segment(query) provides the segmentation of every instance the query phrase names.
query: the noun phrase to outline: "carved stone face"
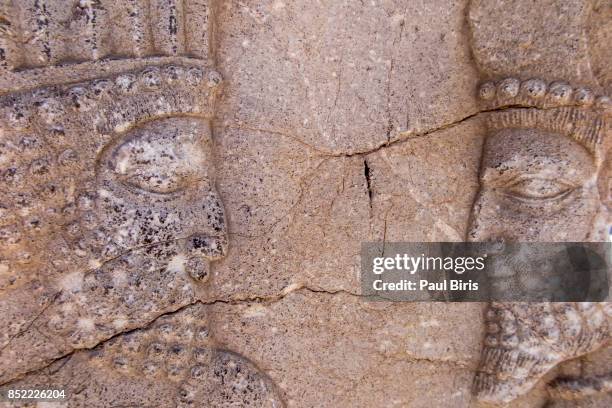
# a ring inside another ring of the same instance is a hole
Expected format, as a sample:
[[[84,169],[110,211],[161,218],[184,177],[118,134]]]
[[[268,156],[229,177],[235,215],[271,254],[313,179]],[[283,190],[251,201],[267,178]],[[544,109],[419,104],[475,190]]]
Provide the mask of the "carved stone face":
[[[42,88],[2,97],[0,101],[0,165],[0,209],[3,213],[0,222],[0,326],[9,329],[0,335],[3,362],[13,362],[0,377],[3,381],[38,366],[75,348],[89,347],[121,331],[130,329],[194,301],[197,281],[202,282],[209,276],[209,263],[227,255],[227,233],[223,206],[215,187],[210,120],[215,87],[219,82],[218,74],[193,67],[165,66],[77,85]]]
[[[554,300],[558,303],[492,302],[485,316],[486,332],[481,359],[474,381],[474,391],[478,399],[495,404],[507,403],[527,393],[548,371],[561,362],[597,349],[610,337],[604,304],[558,302],[565,299],[563,290],[568,268],[561,265],[558,250],[526,245],[504,248],[503,242],[564,242],[596,240],[600,212],[603,208],[598,191],[599,159],[595,153],[603,135],[604,123],[587,111],[572,108],[508,109],[490,114],[489,133],[484,146],[480,174],[480,191],[474,203],[467,240],[497,242],[504,251],[495,267],[488,271],[493,294],[507,300],[514,289],[520,288],[519,295],[529,292],[529,299]],[[571,291],[576,291],[576,285],[571,285]]]
[[[593,157],[581,144],[566,136],[546,130],[509,128],[496,131],[488,137],[484,149],[480,175],[481,189],[473,207],[471,228],[467,239],[474,241],[502,240],[523,242],[528,241],[553,242],[558,241],[586,241],[592,232],[594,220],[600,208],[599,196],[597,188],[597,167]]]
[[[107,147],[99,159],[96,177],[97,190],[94,194],[100,229],[92,238],[92,247],[102,251],[102,259],[118,256],[123,252],[134,248],[164,245],[177,248],[177,253],[171,260],[172,268],[185,269],[195,279],[202,280],[209,276],[209,262],[225,256],[227,249],[227,239],[223,208],[214,185],[214,169],[209,122],[203,119],[186,117],[161,119],[146,123],[128,133]]]

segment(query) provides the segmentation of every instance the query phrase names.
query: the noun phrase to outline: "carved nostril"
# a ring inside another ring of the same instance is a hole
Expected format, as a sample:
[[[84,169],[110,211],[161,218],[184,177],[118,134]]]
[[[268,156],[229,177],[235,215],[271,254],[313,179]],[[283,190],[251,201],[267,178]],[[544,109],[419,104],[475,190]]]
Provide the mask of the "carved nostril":
[[[203,282],[208,280],[210,276],[210,261],[199,255],[196,255],[189,258],[185,264],[185,268],[189,275],[196,280]]]

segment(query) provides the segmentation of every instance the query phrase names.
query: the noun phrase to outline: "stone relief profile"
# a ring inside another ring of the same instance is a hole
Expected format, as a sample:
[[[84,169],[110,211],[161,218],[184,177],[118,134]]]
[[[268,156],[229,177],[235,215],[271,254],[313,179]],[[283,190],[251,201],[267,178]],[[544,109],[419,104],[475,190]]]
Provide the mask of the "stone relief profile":
[[[216,345],[204,305],[196,303],[211,283],[211,263],[228,255],[228,235],[223,204],[215,186],[215,162],[211,124],[221,77],[212,67],[212,12],[207,2],[141,1],[81,1],[68,8],[59,1],[2,2],[1,69],[12,85],[0,95],[0,213],[0,384],[32,384],[44,378],[74,396],[69,406],[103,406],[152,404],[156,398],[170,398],[166,406],[282,406],[282,402],[269,379],[244,357]],[[71,379],[84,375],[95,380],[77,386]],[[53,361],[62,362],[51,380],[47,376]],[[158,386],[163,396],[146,392]]]
[[[589,24],[600,12],[596,4],[583,1],[569,1],[563,11],[553,2],[545,1],[532,8],[531,2],[523,1],[496,4],[475,0],[471,4],[468,19],[471,28],[474,56],[484,79],[477,93],[486,116],[488,134],[484,145],[480,174],[480,190],[474,202],[468,240],[495,242],[566,242],[605,241],[610,222],[606,204],[608,192],[600,188],[604,164],[609,153],[611,108],[609,75],[605,80],[601,70],[593,73],[590,58],[602,44],[589,42],[586,34]],[[612,310],[609,303],[565,302],[537,303],[492,303],[486,313],[486,334],[479,368],[474,381],[474,393],[479,400],[495,404],[509,403],[528,392],[552,369],[563,361],[580,357],[609,344]],[[556,392],[557,397],[578,398],[582,392],[577,386],[570,392]],[[529,279],[536,286],[543,278],[538,270],[532,270]],[[496,278],[501,291],[505,282],[513,278],[510,273]],[[586,380],[584,390],[595,384]]]
[[[518,94],[535,92],[544,100],[554,95],[558,88],[537,80],[526,81],[521,84],[514,78],[495,85],[488,83],[481,88],[481,95],[488,98],[492,92],[499,93],[507,106],[523,106],[492,113],[489,118],[489,133],[484,149],[480,176],[481,189],[474,205],[468,239],[476,241],[524,242],[587,241],[596,235],[601,208],[597,183],[598,167],[597,150],[603,139],[603,121],[597,115],[598,107],[586,112],[574,107],[553,107],[549,108],[525,107],[530,103]],[[559,303],[525,304],[493,303],[486,314],[487,330],[480,371],[476,378],[475,390],[482,399],[497,402],[508,402],[531,389],[540,378],[561,361],[581,356],[606,344],[610,338],[609,317],[612,311],[607,303]],[[589,94],[587,90],[574,90],[564,84],[562,94]],[[505,280],[510,280],[512,276],[498,276],[497,283],[503,291]],[[518,100],[509,101],[508,89]]]
[[[117,0],[0,0],[0,406],[19,407],[350,407],[543,406],[547,408],[612,406],[611,338],[612,308],[608,302],[540,302],[442,303],[458,299],[427,292],[420,302],[373,302],[360,290],[360,244],[378,238],[385,256],[396,241],[479,241],[499,247],[516,242],[596,242],[610,240],[612,193],[610,157],[612,0],[327,1]],[[505,293],[517,282],[539,290],[557,273],[535,266],[493,272],[491,290]],[[6,392],[17,389],[62,389],[67,395],[63,401],[4,401]],[[529,259],[551,255],[534,252]]]

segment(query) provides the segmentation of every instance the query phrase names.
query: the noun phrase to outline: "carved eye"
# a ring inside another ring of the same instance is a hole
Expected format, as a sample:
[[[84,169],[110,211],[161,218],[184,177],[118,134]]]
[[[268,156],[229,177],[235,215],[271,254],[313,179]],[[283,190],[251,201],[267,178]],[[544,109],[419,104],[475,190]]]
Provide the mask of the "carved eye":
[[[545,178],[532,177],[528,178],[520,178],[511,182],[507,185],[503,187],[502,192],[507,195],[513,198],[528,202],[541,201],[551,201],[563,198],[572,192],[576,187],[561,181]]]
[[[180,178],[172,175],[162,174],[155,172],[146,173],[144,172],[140,174],[135,174],[125,179],[125,182],[133,187],[152,192],[160,194],[168,194],[176,192],[183,189],[185,185]]]
[[[146,123],[132,130],[122,138],[122,143],[114,148],[111,152],[107,162],[107,170],[112,174],[112,178],[133,189],[158,194],[170,194],[185,190],[197,185],[209,182],[210,161],[210,145],[207,141],[210,134],[208,123],[200,119],[192,118],[166,118]]]
[[[185,187],[189,179],[189,171],[182,163],[185,158],[180,149],[172,144],[161,143],[157,140],[140,139],[127,142],[116,151],[114,158],[114,171],[125,184],[143,190],[160,194],[167,194],[175,192]]]

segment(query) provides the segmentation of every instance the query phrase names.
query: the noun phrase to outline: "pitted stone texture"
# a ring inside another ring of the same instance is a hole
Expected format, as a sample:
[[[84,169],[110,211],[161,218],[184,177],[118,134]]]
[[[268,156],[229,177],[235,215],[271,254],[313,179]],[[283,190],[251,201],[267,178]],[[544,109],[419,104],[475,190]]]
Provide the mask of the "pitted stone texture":
[[[79,351],[34,374],[0,388],[3,392],[9,388],[27,388],[64,389],[67,396],[65,407],[157,406],[170,407],[228,407],[282,408],[284,404],[279,392],[269,378],[250,361],[239,355],[221,348],[216,344],[205,305],[197,304],[183,308],[178,312],[162,316],[146,328],[119,335],[89,351]]]
[[[478,362],[481,319],[481,305],[475,303],[450,305],[437,304],[372,302],[344,293],[331,294],[299,290],[289,294],[279,301],[232,305],[218,303],[212,306],[213,330],[219,334],[219,340],[241,354],[250,356],[256,361],[262,361],[271,379],[285,392],[287,407],[319,406],[346,406],[365,407],[380,406],[441,407],[449,405],[467,407],[471,398],[470,392],[472,372]],[[449,329],[455,333],[452,337],[447,336]],[[308,361],[308,368],[304,370],[304,361]]]
[[[162,314],[193,302],[199,285],[210,277],[209,262],[225,256],[227,249],[227,231],[223,206],[216,191],[210,120],[217,81],[208,81],[211,72],[193,64],[152,67],[83,83],[40,88],[3,95],[0,99],[1,152],[0,199],[5,214],[0,221],[0,257],[3,267],[0,271],[1,351],[0,381],[6,381],[37,368],[75,349],[91,346],[122,331],[136,328]]]
[[[464,15],[468,0],[454,1],[441,0],[422,3],[405,0],[315,2],[300,0],[267,0],[260,2],[225,2],[219,5],[218,50],[218,64],[228,81],[226,96],[219,109],[219,122],[288,134],[317,149],[328,152],[345,153],[365,151],[397,137],[400,132],[408,130],[421,131],[439,127],[477,112],[472,95],[477,79],[469,51],[469,39],[464,33]]]
[[[470,5],[467,21],[471,30],[473,52],[478,66],[486,76],[500,77],[519,74],[522,78],[554,76],[548,80],[582,81],[592,85],[594,78],[590,75],[588,41],[584,31],[585,23],[590,13],[590,2],[582,0],[569,0],[561,2],[554,0],[539,1],[535,4],[529,0],[504,0],[494,3],[483,0],[473,0]]]

